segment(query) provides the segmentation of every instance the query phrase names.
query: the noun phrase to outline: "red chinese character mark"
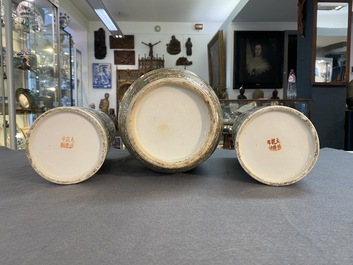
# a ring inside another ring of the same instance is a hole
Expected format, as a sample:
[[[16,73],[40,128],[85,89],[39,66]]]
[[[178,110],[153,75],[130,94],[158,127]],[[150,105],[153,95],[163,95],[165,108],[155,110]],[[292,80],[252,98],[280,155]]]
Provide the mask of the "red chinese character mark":
[[[70,137],[66,136],[61,138],[63,139],[62,140],[60,146],[62,148],[68,149],[72,149],[74,146],[74,137]]]
[[[268,140],[267,141],[268,147],[270,151],[280,151],[282,148],[281,144],[278,138],[272,138]]]

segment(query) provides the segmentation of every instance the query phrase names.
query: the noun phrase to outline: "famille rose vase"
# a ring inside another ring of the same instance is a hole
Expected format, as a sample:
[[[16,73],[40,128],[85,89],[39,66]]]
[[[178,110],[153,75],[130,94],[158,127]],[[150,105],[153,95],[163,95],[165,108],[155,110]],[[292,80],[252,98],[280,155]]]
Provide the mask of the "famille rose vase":
[[[26,151],[30,164],[38,174],[49,181],[59,184],[73,184],[81,182],[89,178],[99,170],[105,160],[107,153],[115,138],[115,125],[109,116],[103,112],[87,108],[75,107],[59,107],[49,110],[38,117],[30,128],[27,135]]]
[[[283,186],[292,184],[300,180],[308,174],[314,166],[319,156],[319,139],[315,128],[308,118],[296,109],[284,106],[278,106],[255,107],[245,110],[235,121],[233,127],[233,135],[234,139],[236,156],[240,164],[247,173],[252,177],[262,183],[274,186]]]
[[[159,172],[183,172],[191,169],[203,162],[212,154],[217,146],[222,130],[222,110],[218,99],[212,88],[204,81],[192,72],[186,70],[162,68],[148,72],[135,81],[129,88],[122,99],[119,110],[119,130],[125,146],[133,156],[143,162],[148,167]]]

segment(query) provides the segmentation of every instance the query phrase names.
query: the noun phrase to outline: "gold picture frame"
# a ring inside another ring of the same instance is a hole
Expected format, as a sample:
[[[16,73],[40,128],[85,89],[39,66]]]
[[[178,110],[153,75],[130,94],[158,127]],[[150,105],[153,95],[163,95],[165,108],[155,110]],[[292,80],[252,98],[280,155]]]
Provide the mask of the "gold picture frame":
[[[226,87],[225,80],[226,80],[225,73],[225,59],[224,50],[223,31],[219,30],[210,41],[207,46],[208,48],[208,59],[209,79],[209,83],[212,88],[217,92],[226,91]]]

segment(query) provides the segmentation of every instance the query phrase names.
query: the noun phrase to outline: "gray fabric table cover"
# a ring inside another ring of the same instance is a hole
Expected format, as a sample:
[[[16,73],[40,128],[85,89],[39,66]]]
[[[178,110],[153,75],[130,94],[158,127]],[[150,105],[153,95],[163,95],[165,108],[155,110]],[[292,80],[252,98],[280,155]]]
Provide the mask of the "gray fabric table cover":
[[[353,154],[338,150],[326,148],[322,149],[317,163],[312,171],[298,183],[284,187],[271,187],[255,181],[244,172],[236,159],[234,150],[217,150],[207,161],[187,173],[177,174],[163,174],[147,169],[123,150],[111,149],[104,164],[97,174],[81,184],[64,186],[51,183],[40,177],[30,166],[24,151],[15,151],[0,147],[0,265],[31,264],[35,265],[70,264],[169,264],[326,264],[353,264]]]

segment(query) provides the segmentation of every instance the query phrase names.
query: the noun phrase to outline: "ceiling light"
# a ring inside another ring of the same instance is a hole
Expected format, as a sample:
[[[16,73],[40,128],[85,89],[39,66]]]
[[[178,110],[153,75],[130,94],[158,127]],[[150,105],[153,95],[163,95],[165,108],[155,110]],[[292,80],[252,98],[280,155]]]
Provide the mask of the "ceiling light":
[[[122,32],[114,20],[112,16],[108,11],[106,7],[102,1],[100,0],[86,0],[87,4],[88,3],[98,16],[106,27],[114,37],[119,38],[123,37],[123,33]]]

